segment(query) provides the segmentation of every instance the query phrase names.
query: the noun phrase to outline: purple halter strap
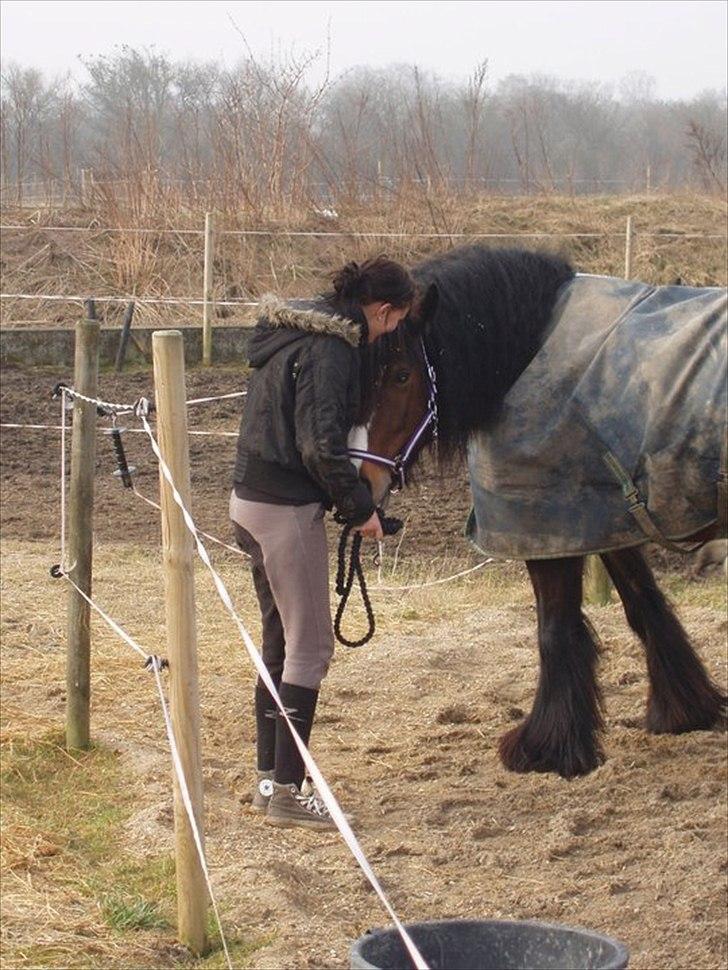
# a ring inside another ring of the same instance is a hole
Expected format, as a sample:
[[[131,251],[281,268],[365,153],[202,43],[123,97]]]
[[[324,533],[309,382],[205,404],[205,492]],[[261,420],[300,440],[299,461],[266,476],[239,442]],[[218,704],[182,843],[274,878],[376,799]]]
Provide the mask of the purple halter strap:
[[[438,418],[436,374],[427,354],[424,342],[420,337],[420,341],[428,384],[428,399],[425,413],[415,429],[398,454],[393,460],[365,450],[349,449],[348,453],[350,457],[372,462],[389,468],[397,486],[390,488],[392,492],[400,491],[406,484],[406,472],[421,440],[430,426],[432,427],[432,437],[436,439],[438,431]]]

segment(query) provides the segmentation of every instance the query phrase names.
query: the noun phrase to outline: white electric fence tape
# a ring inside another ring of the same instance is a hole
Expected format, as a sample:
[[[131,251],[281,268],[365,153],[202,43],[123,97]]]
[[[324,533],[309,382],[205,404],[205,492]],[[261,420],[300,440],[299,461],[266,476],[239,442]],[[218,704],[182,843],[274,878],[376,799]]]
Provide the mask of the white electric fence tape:
[[[67,573],[63,572],[64,577],[94,610],[120,638],[145,659],[145,663],[154,673],[163,714],[174,770],[176,775],[183,804],[190,826],[218,928],[222,945],[229,970],[233,968],[217,904],[214,893],[203,847],[188,788],[164,694],[160,676],[160,659],[155,655],[149,654],[129,635],[74,582]]]
[[[245,646],[258,674],[273,698],[290,731],[308,772],[318,792],[349,849],[372,886],[397,928],[417,970],[428,970],[427,964],[396,914],[368,861],[338,802],[312,756],[298,734],[279,695],[275,685],[253,641],[233,605],[231,598],[223,581],[213,566],[190,513],[185,506],[147,420],[142,400],[138,409],[138,414],[172,495],[195,542],[198,554],[210,572],[219,596],[238,629]]]
[[[382,231],[256,229],[221,230],[215,232],[216,236],[311,237],[379,238],[475,239],[560,238],[605,238],[624,239],[624,232],[473,232],[406,232]],[[110,233],[131,233],[165,235],[204,235],[205,229],[198,229],[161,227],[61,226],[29,224],[0,225],[0,231],[19,230],[42,232],[85,232],[97,234]],[[641,232],[635,234],[646,238],[669,239],[702,239],[725,240],[727,234],[679,233]]]

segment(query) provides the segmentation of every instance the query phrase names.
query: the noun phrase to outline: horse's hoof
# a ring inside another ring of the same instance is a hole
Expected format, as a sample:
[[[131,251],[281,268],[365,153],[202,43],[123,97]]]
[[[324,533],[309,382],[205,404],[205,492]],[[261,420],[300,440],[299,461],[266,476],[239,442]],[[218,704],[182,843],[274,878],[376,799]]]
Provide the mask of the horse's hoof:
[[[694,707],[689,710],[664,708],[659,706],[652,701],[648,702],[645,720],[645,727],[648,732],[654,734],[678,734],[703,730],[725,730],[728,726],[728,720],[725,696],[717,694],[709,698],[702,708]]]
[[[604,762],[605,758],[601,748],[596,744],[588,751],[582,744],[582,749],[577,750],[573,744],[564,744],[563,751],[548,751],[541,747],[529,744],[527,737],[527,721],[521,725],[512,729],[502,736],[499,743],[499,752],[502,763],[509,770],[521,773],[530,772],[555,773],[567,779],[587,774]]]

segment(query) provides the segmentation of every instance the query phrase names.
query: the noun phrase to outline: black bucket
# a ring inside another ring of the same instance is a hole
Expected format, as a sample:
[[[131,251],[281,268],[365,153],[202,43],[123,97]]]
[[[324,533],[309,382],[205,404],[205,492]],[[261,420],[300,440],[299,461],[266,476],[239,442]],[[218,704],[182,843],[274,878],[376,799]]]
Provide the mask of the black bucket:
[[[560,925],[532,921],[468,920],[445,920],[405,925],[407,930],[431,970],[626,970],[630,953],[622,943],[592,931]],[[413,963],[396,928],[370,931],[351,946],[350,957],[352,970],[411,970]]]

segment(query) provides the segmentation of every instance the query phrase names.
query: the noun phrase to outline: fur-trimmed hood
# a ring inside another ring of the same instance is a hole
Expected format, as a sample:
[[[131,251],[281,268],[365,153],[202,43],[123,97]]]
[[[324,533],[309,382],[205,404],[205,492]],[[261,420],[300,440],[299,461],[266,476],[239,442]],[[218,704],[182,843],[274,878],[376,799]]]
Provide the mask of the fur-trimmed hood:
[[[331,312],[323,299],[284,301],[271,293],[261,298],[257,323],[248,346],[248,355],[251,366],[262,367],[275,352],[289,344],[314,334],[333,336],[341,339],[353,347],[359,347],[362,337],[362,328],[360,324]]]
[[[267,325],[273,328],[287,328],[305,333],[320,333],[339,337],[355,347],[360,345],[362,332],[361,325],[347,318],[331,312],[322,300],[297,300],[285,301],[273,294],[266,294],[261,298],[258,319],[259,324]]]

